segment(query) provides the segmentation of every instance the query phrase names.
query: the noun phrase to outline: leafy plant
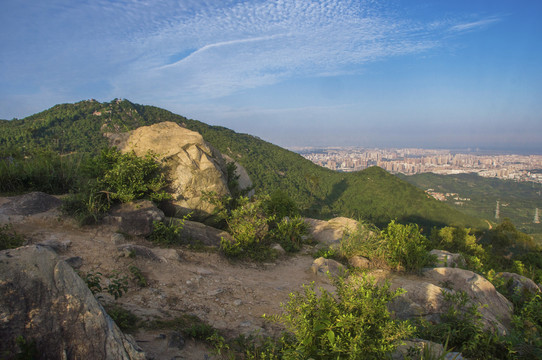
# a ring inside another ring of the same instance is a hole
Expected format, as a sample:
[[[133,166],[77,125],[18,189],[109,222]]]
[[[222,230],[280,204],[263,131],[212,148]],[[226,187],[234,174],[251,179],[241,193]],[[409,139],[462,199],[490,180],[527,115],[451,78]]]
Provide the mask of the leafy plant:
[[[19,348],[19,352],[15,356],[15,360],[31,360],[38,359],[39,356],[35,340],[28,340],[21,336],[16,337],[16,343]]]
[[[345,231],[339,245],[338,250],[340,257],[346,260],[353,256],[360,255],[375,261],[381,260],[383,263],[387,257],[387,248],[385,240],[380,235],[380,230],[373,225],[366,222],[360,221],[355,230],[351,231]]]
[[[23,236],[16,233],[13,228],[12,224],[6,224],[0,227],[0,250],[12,249],[18,247],[23,246],[25,241]]]
[[[304,287],[304,293],[291,293],[289,302],[283,306],[284,314],[270,317],[275,321],[283,323],[292,335],[289,341],[283,338],[283,357],[289,359],[381,359],[390,354],[403,339],[411,335],[415,329],[407,322],[402,322],[393,319],[387,309],[386,304],[404,292],[403,290],[390,291],[387,283],[379,287],[374,280],[367,278],[358,278],[348,281],[340,278],[335,281],[336,291],[334,296],[324,289],[319,289],[319,296],[314,288],[314,284]]]
[[[124,274],[122,277],[118,271],[114,271],[111,275],[107,276],[107,280],[105,285],[102,283],[103,279],[103,274],[99,272],[89,272],[85,274],[80,274],[81,277],[85,282],[93,294],[95,295],[105,291],[111,295],[114,296],[115,300],[122,296],[128,289],[128,279]]]
[[[425,266],[434,262],[434,258],[428,253],[428,241],[420,232],[418,226],[414,224],[403,225],[391,221],[388,225],[382,232],[382,236],[385,241],[389,255],[389,262],[392,267],[401,268],[409,272],[418,272]]]
[[[167,222],[163,222],[157,221],[153,222],[153,230],[151,234],[147,237],[150,241],[157,244],[166,246],[179,245],[183,243],[181,235],[185,220],[186,220],[191,216],[188,214],[181,219],[175,218],[170,218]]]
[[[136,331],[139,327],[140,322],[140,318],[128,310],[115,304],[105,306],[105,309],[108,314],[122,331],[125,332],[132,333]]]
[[[308,234],[308,225],[301,216],[297,216],[293,218],[284,217],[276,226],[276,227],[272,232],[272,238],[280,244],[285,251],[290,252],[295,252],[300,250],[303,244],[303,237]]]
[[[133,278],[139,287],[145,287],[149,284],[146,278],[142,273],[140,269],[134,265],[132,265],[128,268],[131,274],[132,272]]]

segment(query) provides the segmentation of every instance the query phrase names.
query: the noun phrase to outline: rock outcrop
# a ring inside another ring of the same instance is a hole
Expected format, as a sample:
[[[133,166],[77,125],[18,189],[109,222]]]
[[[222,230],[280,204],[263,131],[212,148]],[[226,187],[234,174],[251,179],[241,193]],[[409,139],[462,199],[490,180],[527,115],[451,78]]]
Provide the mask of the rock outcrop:
[[[453,253],[443,250],[430,250],[430,255],[436,256],[436,260],[435,267],[462,267],[466,266],[466,262],[464,258],[461,254],[457,253]]]
[[[328,221],[306,218],[305,221],[309,226],[309,230],[310,236],[316,241],[331,246],[337,246],[343,237],[344,233],[350,231],[355,231],[359,223],[355,220],[343,217],[337,217]]]
[[[152,233],[153,229],[153,223],[156,221],[164,221],[164,215],[163,211],[159,209],[149,200],[139,200],[133,202],[121,204],[114,206],[105,218],[103,219],[104,223],[111,225],[116,228],[116,230],[126,234],[137,236],[146,236]]]
[[[478,306],[482,316],[482,320],[486,328],[505,334],[511,323],[513,306],[503,295],[496,291],[495,287],[487,280],[481,276],[470,271],[457,268],[433,268],[424,270],[421,277],[410,276],[392,275],[389,279],[391,283],[391,289],[403,288],[408,292],[396,299],[390,306],[390,310],[394,311],[399,318],[412,318],[421,316],[431,321],[438,322],[441,314],[445,313],[447,305],[442,292],[446,291],[451,292],[464,291],[471,300],[473,304]]]
[[[27,216],[45,212],[58,207],[61,205],[61,200],[51,195],[41,192],[31,192],[31,193],[4,199],[3,203],[0,204],[0,213],[3,217],[12,216]]]
[[[199,133],[184,128],[173,122],[163,122],[154,125],[141,127],[123,136],[122,142],[112,137],[112,142],[116,144],[123,153],[133,151],[139,156],[144,156],[149,150],[157,155],[158,159],[164,162],[168,169],[169,191],[173,197],[173,203],[178,214],[182,215],[193,212],[193,218],[204,218],[212,213],[214,206],[205,200],[204,192],[215,192],[218,196],[229,195],[225,170],[226,162],[220,153],[208,144]]]
[[[145,354],[137,347],[132,339],[121,332],[94,297],[84,282],[66,262],[60,260],[54,252],[47,247],[37,246],[29,246],[0,252],[0,353],[16,355],[19,350],[16,344],[16,337],[23,337],[27,343],[34,342],[40,359],[145,359]]]

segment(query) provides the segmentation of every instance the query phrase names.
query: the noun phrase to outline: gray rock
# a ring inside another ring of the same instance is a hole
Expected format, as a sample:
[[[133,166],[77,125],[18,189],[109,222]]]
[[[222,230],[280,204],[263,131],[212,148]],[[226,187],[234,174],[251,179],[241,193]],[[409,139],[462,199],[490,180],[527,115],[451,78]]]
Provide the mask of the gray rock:
[[[542,290],[539,287],[535,282],[528,278],[524,276],[515,273],[505,272],[497,273],[497,277],[503,278],[507,284],[508,290],[510,293],[519,292],[521,293],[526,292],[538,293]]]
[[[68,265],[75,269],[79,269],[83,264],[83,260],[81,257],[77,256],[68,258],[65,260]]]
[[[137,245],[131,244],[125,244],[117,246],[118,250],[123,253],[125,257],[137,257],[142,258],[153,261],[160,261],[161,259],[151,249],[144,246]]]
[[[143,156],[150,150],[158,156],[158,160],[163,161],[169,170],[167,176],[170,183],[169,191],[173,198],[172,202],[178,212],[182,215],[192,212],[192,218],[204,218],[210,216],[215,206],[206,200],[204,193],[214,192],[219,196],[229,195],[225,170],[226,162],[220,153],[208,144],[199,133],[184,128],[173,122],[164,122],[148,126],[144,126],[130,132],[127,140],[118,144],[122,152],[134,151],[139,156]]]
[[[453,253],[443,250],[435,250],[430,250],[430,254],[436,256],[437,260],[436,259],[435,267],[465,267],[466,263],[462,255],[457,253]]]
[[[0,252],[0,320],[0,353],[15,353],[19,350],[14,340],[20,335],[29,341],[35,341],[37,351],[43,358],[54,359],[145,359],[145,355],[137,346],[131,337],[123,334],[98,303],[84,282],[66,262],[60,260],[56,254],[47,247],[37,246],[29,246]]]
[[[226,239],[225,240],[233,242],[233,239],[230,234],[223,230],[220,230],[195,221],[185,220],[183,227],[181,231],[181,238],[186,241],[194,244],[199,243],[205,245],[205,246],[220,247],[220,243],[222,238]]]
[[[120,245],[125,243],[127,241],[126,236],[120,233],[115,233],[111,235],[111,242],[116,245]]]
[[[104,223],[111,225],[117,229],[117,231],[136,236],[146,236],[152,233],[153,229],[153,223],[156,221],[164,221],[164,213],[154,205],[151,201],[145,200],[139,200],[137,201],[118,205],[112,208],[110,212],[103,220]]]
[[[50,248],[56,252],[59,253],[66,252],[71,245],[71,241],[69,240],[65,240],[49,239],[38,243],[38,245],[45,246]]]
[[[340,263],[336,261],[331,259],[326,259],[322,257],[315,259],[311,266],[311,270],[314,274],[319,275],[326,275],[329,273],[332,277],[344,275],[346,272],[346,268]]]
[[[372,265],[370,260],[362,256],[357,255],[352,257],[348,260],[348,261],[350,265],[351,266],[355,268],[364,269],[369,269],[373,266]]]
[[[456,268],[435,268],[424,270],[422,277],[404,276],[396,275],[389,278],[392,290],[403,287],[407,292],[389,304],[389,310],[395,312],[397,317],[403,319],[421,316],[429,320],[436,322],[440,321],[440,315],[446,311],[446,302],[441,292],[445,291],[452,292],[463,291],[468,295],[473,304],[477,305],[482,315],[482,320],[486,328],[506,334],[511,324],[513,306],[504,296],[497,292],[494,286],[487,280],[481,276],[470,271]]]
[[[343,217],[339,217],[326,221],[307,218],[304,220],[309,226],[309,235],[316,241],[331,246],[338,246],[341,240],[346,233],[357,229],[359,223],[355,220]]]
[[[55,197],[41,192],[34,192],[18,196],[12,197],[10,201],[0,206],[0,215],[32,215],[45,212],[58,207],[61,205],[61,201]]]
[[[279,244],[275,243],[276,244],[272,244],[271,249],[275,250],[279,255],[285,254],[286,252],[283,247]]]
[[[174,331],[169,334],[168,339],[168,347],[170,348],[174,348],[183,349],[185,345],[185,340],[181,333],[177,332],[178,331]]]

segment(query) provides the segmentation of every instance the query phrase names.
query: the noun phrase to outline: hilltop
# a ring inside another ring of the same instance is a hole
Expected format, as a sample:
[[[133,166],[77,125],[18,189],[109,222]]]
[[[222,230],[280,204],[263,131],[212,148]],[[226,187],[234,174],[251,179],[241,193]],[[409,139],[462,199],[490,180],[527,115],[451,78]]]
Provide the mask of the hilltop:
[[[488,226],[478,218],[464,214],[428,196],[423,191],[377,167],[370,168],[356,173],[337,173],[316,165],[297,154],[247,134],[241,134],[220,126],[211,126],[196,120],[192,120],[157,107],[134,104],[127,100],[115,100],[103,103],[93,100],[82,101],[74,104],[62,104],[23,119],[2,122],[0,129],[0,156],[19,156],[46,149],[62,154],[94,152],[109,145],[103,133],[118,133],[165,121],[173,121],[201,134],[203,138],[224,154],[235,160],[246,169],[257,191],[270,193],[281,191],[296,201],[305,215],[317,218],[328,218],[339,216],[358,218],[383,226],[393,219],[403,222],[415,222],[426,227],[452,225],[482,228]]]

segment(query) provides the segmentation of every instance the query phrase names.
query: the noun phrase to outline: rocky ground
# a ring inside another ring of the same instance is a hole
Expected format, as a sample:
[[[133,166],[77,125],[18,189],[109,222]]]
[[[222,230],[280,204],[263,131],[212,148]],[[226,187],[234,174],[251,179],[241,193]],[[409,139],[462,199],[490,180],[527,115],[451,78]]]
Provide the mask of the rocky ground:
[[[280,303],[288,301],[288,294],[302,289],[302,285],[314,281],[319,286],[329,287],[326,277],[316,275],[311,271],[312,257],[307,253],[294,256],[284,256],[273,262],[260,264],[230,262],[215,250],[191,251],[185,248],[160,249],[142,237],[121,235],[114,226],[77,226],[73,220],[65,216],[56,207],[47,211],[28,215],[0,214],[1,223],[12,223],[15,230],[26,238],[29,244],[43,244],[51,246],[63,259],[75,259],[74,265],[81,274],[100,272],[105,275],[109,274],[130,275],[130,265],[139,268],[148,282],[148,287],[139,287],[131,280],[128,292],[115,301],[108,293],[102,294],[102,303],[117,303],[145,320],[161,319],[168,320],[186,314],[194,314],[229,337],[245,334],[272,335],[277,327],[263,319],[262,314],[276,314],[280,312]],[[171,333],[167,331],[139,329],[134,335],[138,344],[151,359],[206,359],[212,356],[211,350],[205,344],[187,341],[182,349],[170,343]],[[9,199],[0,199],[0,205],[7,203]]]
[[[118,300],[106,292],[98,293],[102,305],[118,304],[142,319],[139,329],[132,334],[149,359],[213,359],[213,350],[205,342],[183,339],[173,328],[143,326],[157,320],[171,320],[193,314],[230,339],[242,334],[276,335],[281,329],[263,318],[263,314],[280,314],[281,304],[288,301],[290,293],[302,290],[303,284],[314,282],[318,286],[333,291],[325,272],[339,272],[342,265],[322,258],[314,260],[312,254],[316,249],[307,245],[298,255],[282,254],[277,260],[267,263],[232,262],[219,253],[216,246],[205,246],[197,251],[184,247],[160,248],[137,234],[149,226],[143,223],[160,215],[157,208],[147,208],[140,204],[135,207],[140,220],[135,219],[134,212],[119,212],[104,225],[79,227],[71,218],[60,213],[58,198],[41,193],[34,193],[17,197],[0,199],[0,224],[11,224],[16,232],[24,236],[28,245],[51,249],[82,275],[102,273],[102,285],[107,286],[107,276],[118,279],[124,276],[130,278],[128,290]],[[421,275],[409,275],[376,268],[368,270],[379,281],[390,280],[392,289],[403,288],[408,291],[388,306],[398,318],[413,318],[421,316],[437,323],[445,308],[443,291],[464,291],[479,307],[487,330],[506,333],[511,326],[512,304],[481,276],[459,268],[461,259],[455,254],[434,250],[440,267],[424,269]],[[311,237],[321,244],[332,245],[340,240],[344,229],[355,227],[355,221],[344,218],[336,218],[329,221],[307,220],[311,227]],[[188,222],[184,224],[192,237],[202,236],[201,242],[205,244],[219,243],[222,232],[197,223]],[[512,278],[520,289],[530,286],[535,291],[541,291],[535,283],[516,274],[502,273],[507,278]],[[369,260],[360,257],[350,259],[351,266],[374,267]],[[146,286],[138,285],[131,271],[135,266],[147,282]],[[0,290],[10,294],[11,288],[7,287],[0,281]],[[9,262],[9,256],[4,253],[5,262]]]

